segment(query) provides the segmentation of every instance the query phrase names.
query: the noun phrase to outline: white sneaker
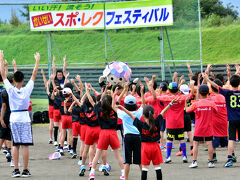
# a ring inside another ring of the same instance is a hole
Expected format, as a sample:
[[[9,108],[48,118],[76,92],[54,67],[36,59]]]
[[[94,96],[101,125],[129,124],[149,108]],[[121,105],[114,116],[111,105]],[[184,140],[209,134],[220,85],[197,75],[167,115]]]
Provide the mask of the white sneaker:
[[[188,161],[186,156],[183,156],[183,163],[187,163]]]
[[[197,161],[193,161],[189,166],[189,168],[197,168],[198,166],[198,165]]]
[[[213,162],[209,162],[208,165],[209,168],[214,168],[215,166]]]
[[[171,157],[170,157],[166,159],[165,162],[166,163],[170,163],[171,161]]]
[[[67,146],[68,144],[68,142],[66,141],[64,141],[64,145]]]
[[[56,141],[54,141],[54,146],[58,146],[58,142]]]
[[[14,167],[14,163],[13,158],[10,163],[10,167]],[[18,165],[20,168],[21,165],[19,161]]]

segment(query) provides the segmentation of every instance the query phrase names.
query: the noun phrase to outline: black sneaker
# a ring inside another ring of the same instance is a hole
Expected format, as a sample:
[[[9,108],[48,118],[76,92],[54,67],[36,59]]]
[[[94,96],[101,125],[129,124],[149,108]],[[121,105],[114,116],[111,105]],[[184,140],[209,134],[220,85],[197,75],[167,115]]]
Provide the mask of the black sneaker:
[[[19,169],[14,169],[14,171],[13,171],[11,176],[14,178],[22,176],[20,174],[20,173]]]
[[[29,171],[28,170],[28,169],[24,170],[23,169],[22,176],[23,177],[30,177],[31,175]]]

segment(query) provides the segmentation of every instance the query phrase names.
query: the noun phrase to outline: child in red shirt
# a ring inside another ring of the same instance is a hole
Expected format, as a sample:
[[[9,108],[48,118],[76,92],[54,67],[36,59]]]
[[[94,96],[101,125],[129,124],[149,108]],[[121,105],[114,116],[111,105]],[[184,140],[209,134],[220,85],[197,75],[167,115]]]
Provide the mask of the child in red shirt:
[[[226,101],[224,96],[218,93],[218,89],[217,89],[212,86],[211,87],[213,91],[211,95],[208,97],[211,99],[215,102],[216,106],[217,106],[218,112],[216,115],[214,112],[213,117],[213,137],[214,135],[213,144],[214,151],[213,154],[213,161],[216,162],[217,162],[216,153],[216,149],[220,144],[221,139],[227,139],[228,137],[228,127],[227,112]],[[221,87],[223,86],[222,82],[218,79],[217,78],[214,82]]]
[[[189,167],[190,168],[194,168],[198,167],[197,161],[198,149],[199,143],[202,141],[206,141],[208,147],[209,161],[208,165],[209,169],[214,167],[213,156],[213,148],[212,144],[213,136],[213,119],[214,113],[217,113],[217,108],[213,100],[208,99],[207,97],[209,93],[209,89],[207,85],[204,84],[200,86],[198,90],[200,99],[195,102],[189,107],[187,107],[187,99],[185,102],[186,113],[195,112],[195,127],[193,141],[193,161]]]

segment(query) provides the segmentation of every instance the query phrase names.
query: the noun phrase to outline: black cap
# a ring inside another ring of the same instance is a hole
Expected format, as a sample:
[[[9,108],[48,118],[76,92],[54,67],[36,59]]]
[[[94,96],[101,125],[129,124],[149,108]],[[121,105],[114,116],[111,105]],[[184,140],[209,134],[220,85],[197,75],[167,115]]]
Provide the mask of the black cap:
[[[161,82],[160,85],[160,87],[158,87],[164,91],[166,91],[168,88],[168,84],[165,82]]]
[[[202,94],[208,94],[209,93],[209,89],[207,85],[203,84],[201,85],[200,85],[199,89],[199,93]]]

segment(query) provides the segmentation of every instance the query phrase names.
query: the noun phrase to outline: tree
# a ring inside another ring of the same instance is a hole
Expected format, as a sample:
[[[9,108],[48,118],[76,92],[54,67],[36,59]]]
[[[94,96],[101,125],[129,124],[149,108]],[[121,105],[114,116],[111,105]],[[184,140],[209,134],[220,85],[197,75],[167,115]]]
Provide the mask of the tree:
[[[221,17],[232,16],[235,20],[238,17],[238,13],[235,9],[234,11],[234,6],[230,3],[226,6],[228,7],[224,7],[222,2],[219,0],[202,0],[200,1],[202,17],[205,18],[205,17],[209,17],[213,14],[217,14],[216,15]]]
[[[17,16],[15,11],[12,9],[11,11],[11,15],[10,24],[14,26],[17,26],[21,24],[21,22]]]
[[[29,20],[29,10],[28,5],[24,5],[23,8],[25,10],[19,10],[22,17],[25,17],[28,22]]]

